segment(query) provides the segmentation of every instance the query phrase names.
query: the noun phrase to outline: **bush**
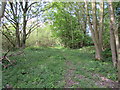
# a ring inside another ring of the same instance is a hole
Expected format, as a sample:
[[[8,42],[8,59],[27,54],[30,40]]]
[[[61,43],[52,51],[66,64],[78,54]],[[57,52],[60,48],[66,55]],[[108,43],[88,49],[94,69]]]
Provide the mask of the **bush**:
[[[111,56],[112,58],[111,49],[110,48],[106,48],[105,51],[102,52],[103,57],[103,61],[112,61]]]

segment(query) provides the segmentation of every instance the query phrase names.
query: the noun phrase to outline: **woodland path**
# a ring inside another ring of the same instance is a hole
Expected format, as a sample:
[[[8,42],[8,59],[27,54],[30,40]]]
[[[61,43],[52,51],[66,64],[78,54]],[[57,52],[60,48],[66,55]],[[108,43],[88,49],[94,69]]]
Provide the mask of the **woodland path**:
[[[86,77],[86,76],[78,74],[75,74],[76,69],[76,65],[74,65],[69,59],[68,61],[67,59],[66,64],[68,67],[68,69],[66,71],[65,77],[64,75],[65,81],[66,83],[64,87],[66,88],[70,88],[75,86],[73,85],[80,85],[80,82],[79,82],[74,79],[80,80],[84,80],[89,82],[89,78]],[[104,87],[109,88],[120,88],[120,84],[116,81],[111,80],[101,75],[94,73],[90,72],[87,74],[91,74],[93,77],[94,78],[98,78],[98,80],[94,79],[90,79],[94,82],[95,85],[99,87],[103,87],[104,89]],[[66,55],[65,55],[63,56],[68,56]],[[87,70],[86,73],[88,72]]]
[[[8,84],[13,87],[26,88],[34,88],[32,87],[39,88],[43,88],[47,87],[52,88],[77,88],[106,88],[104,87],[111,88],[120,88],[120,86],[116,80],[116,72],[114,68],[112,68],[112,64],[111,63],[106,61],[106,62],[95,61],[93,58],[93,54],[91,50],[91,48],[84,48],[77,50],[68,49],[62,48],[63,49],[57,48],[46,48],[40,47],[38,48],[29,48],[24,50],[25,53],[21,55],[12,57],[11,56],[10,60],[16,60],[17,64],[15,66],[11,66],[6,69],[3,69],[3,85],[5,86]]]

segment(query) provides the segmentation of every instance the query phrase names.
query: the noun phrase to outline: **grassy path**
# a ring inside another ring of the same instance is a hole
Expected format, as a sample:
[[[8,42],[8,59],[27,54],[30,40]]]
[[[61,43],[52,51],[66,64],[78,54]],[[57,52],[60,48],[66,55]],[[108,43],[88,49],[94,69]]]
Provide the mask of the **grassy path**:
[[[67,87],[74,88],[78,88],[76,87],[85,88],[110,87],[110,88],[114,87],[118,87],[118,84],[116,80],[116,70],[112,67],[112,63],[111,62],[107,62],[95,61],[93,58],[93,54],[91,53],[95,52],[90,48],[84,48],[76,50],[74,50],[63,48],[49,48],[35,47],[33,48],[29,48],[25,49],[25,54],[23,55],[13,57],[9,58],[12,60],[16,60],[17,64],[6,69],[3,69],[3,87],[9,84],[10,85],[15,88],[64,88],[62,87],[69,88]]]
[[[76,69],[70,61],[67,61],[66,64],[68,66],[68,70],[67,68],[65,76],[65,81],[66,83],[64,87],[67,88],[69,88],[76,84],[79,84],[79,82],[75,82],[73,79],[75,70]]]
[[[103,76],[98,73],[90,72],[91,71],[86,71],[86,69],[84,69],[80,68],[80,71],[82,71],[89,75],[89,77],[86,76],[81,74],[82,73],[76,74],[75,72],[77,71],[76,66],[81,66],[81,64],[84,64],[80,61],[78,62],[73,64],[73,61],[69,59],[69,60],[67,58],[66,64],[68,66],[65,77],[65,83],[66,81],[65,88],[75,87],[73,88],[79,87],[80,89],[81,85],[81,84],[85,84],[83,86],[87,84],[90,85],[87,87],[91,88],[89,87],[102,88],[106,88],[104,87],[111,88],[120,88],[120,84],[119,86],[118,82],[114,81],[110,79],[107,79],[109,78]],[[67,57],[66,58],[68,57],[66,56],[72,56],[70,55],[65,54],[63,55]],[[88,84],[89,83],[91,84]]]

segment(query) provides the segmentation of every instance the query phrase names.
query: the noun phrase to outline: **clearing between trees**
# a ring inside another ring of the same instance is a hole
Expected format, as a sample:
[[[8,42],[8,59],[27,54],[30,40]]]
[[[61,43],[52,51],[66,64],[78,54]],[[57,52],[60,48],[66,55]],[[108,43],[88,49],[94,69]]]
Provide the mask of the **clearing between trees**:
[[[9,67],[5,69],[3,67],[3,87],[7,87],[5,86],[8,85],[11,87],[16,88],[120,88],[120,86],[116,80],[118,80],[116,78],[117,76],[115,67],[114,69],[111,61],[107,61],[103,62],[104,61],[98,61],[94,59],[94,51],[93,47],[86,47],[79,49],[69,49],[61,47],[48,48],[44,47],[29,47],[24,50],[24,54],[18,56],[10,57],[11,60],[16,60],[16,65],[10,66]]]

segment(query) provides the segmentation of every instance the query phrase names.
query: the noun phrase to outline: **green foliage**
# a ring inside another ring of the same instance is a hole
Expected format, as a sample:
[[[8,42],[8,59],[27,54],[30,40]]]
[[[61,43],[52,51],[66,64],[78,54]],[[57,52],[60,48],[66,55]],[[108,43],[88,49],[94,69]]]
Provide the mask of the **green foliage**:
[[[97,88],[102,87],[95,84],[95,83],[100,80],[101,75],[102,76],[115,81],[117,76],[115,67],[113,68],[111,60],[112,55],[111,54],[110,46],[109,41],[110,37],[109,32],[110,29],[109,24],[110,20],[108,18],[108,10],[107,5],[105,2],[106,6],[104,12],[106,13],[104,16],[104,20],[103,41],[103,49],[106,50],[102,52],[103,60],[104,61],[98,61],[94,60],[94,56],[93,55],[95,52],[94,47],[90,47],[93,43],[91,38],[91,34],[89,34],[86,17],[81,11],[79,4],[82,6],[84,3],[83,4],[71,3],[53,2],[55,3],[51,3],[46,7],[44,7],[43,11],[45,10],[45,15],[41,18],[47,20],[42,27],[34,28],[33,31],[28,38],[26,42],[27,48],[23,51],[25,51],[25,54],[18,56],[10,57],[10,60],[16,60],[17,64],[6,69],[3,69],[3,85],[5,86],[7,83],[11,85],[15,88],[56,88],[65,87],[66,83],[65,79],[66,79],[65,75],[70,73],[67,72],[75,67],[74,68],[73,77],[70,78],[76,82],[80,82],[78,83],[80,84],[71,86],[72,87],[79,87],[83,88],[87,87],[90,88],[92,87]],[[16,45],[15,28],[11,27],[7,27],[11,30],[3,30],[4,32],[10,39]],[[13,47],[9,41],[3,36],[3,49],[8,49],[8,47]],[[31,13],[27,13],[26,16],[31,17],[32,13],[33,14],[35,18],[38,13],[41,14],[36,10],[40,8],[38,7],[40,6],[36,5],[37,7],[32,9]],[[115,23],[119,23],[118,16],[119,12],[118,7],[115,11],[116,13],[118,22]],[[76,78],[76,75],[84,76],[81,78]],[[15,19],[19,19],[20,18],[22,21],[22,17],[18,17],[16,15]],[[71,65],[67,65],[67,62],[72,62],[72,67]],[[99,19],[99,12],[97,8],[98,21]],[[82,22],[86,22],[86,27],[83,28],[84,23]],[[20,32],[20,36],[22,36],[22,29]],[[24,24],[20,22],[20,27]],[[30,26],[31,27],[27,27],[27,30],[32,27]],[[92,7],[88,5],[89,9]],[[9,62],[2,62],[7,64]],[[91,13],[90,15],[91,19],[92,19]],[[20,37],[20,40],[22,40],[22,37]],[[82,47],[84,46],[89,46],[89,47]],[[45,9],[51,8],[48,10]],[[22,14],[18,15],[22,16]],[[36,18],[39,20],[41,19]],[[38,47],[41,46],[43,47]]]
[[[78,21],[78,17],[74,15],[76,14],[73,14],[76,12],[70,7],[71,3],[52,3],[57,7],[53,7],[50,11],[52,12],[47,13],[47,17],[48,15],[47,19],[50,20],[54,21],[53,22],[52,26],[51,24],[52,32],[54,35],[54,37],[58,38],[58,36],[61,40],[61,43],[63,43],[65,47],[74,48],[78,48],[82,47],[86,45],[88,45],[93,41],[89,38],[91,37],[85,33],[84,30],[82,30],[81,26]]]
[[[65,65],[62,58],[61,53],[53,49],[54,50],[47,48],[37,48],[33,47],[35,48],[30,47],[32,48],[27,48],[25,51],[25,55],[13,57],[10,59],[13,59],[17,61],[17,65],[13,67],[7,68],[9,69],[3,70],[5,71],[4,75],[3,80],[4,85],[8,83],[12,85],[17,88],[34,88],[43,88],[47,87],[49,88],[56,87],[56,86],[58,83],[64,76],[63,77]],[[56,57],[58,56],[59,54],[61,58]]]
[[[46,46],[44,47],[52,46],[56,45],[57,40],[52,36],[51,30],[49,26],[50,25],[47,25],[40,28],[36,28],[38,29],[34,30],[34,33],[33,31],[27,40],[26,45],[29,46]]]
[[[9,30],[6,30],[4,27],[2,31],[4,34],[2,35],[2,48],[3,50],[8,50],[10,47],[13,51],[15,49],[13,46],[10,42],[11,41],[15,45],[16,44],[16,40],[15,40],[15,29],[11,25],[9,25]],[[9,41],[9,40],[11,40]]]
[[[110,48],[106,48],[102,53],[104,59],[102,60],[105,61],[112,61],[112,57],[111,50]]]
[[[104,18],[104,27],[105,25],[103,32],[103,47],[104,49],[109,48],[110,48],[110,42],[109,44],[110,36],[110,32],[109,34],[110,30],[109,23],[110,22],[108,18],[108,13]]]

